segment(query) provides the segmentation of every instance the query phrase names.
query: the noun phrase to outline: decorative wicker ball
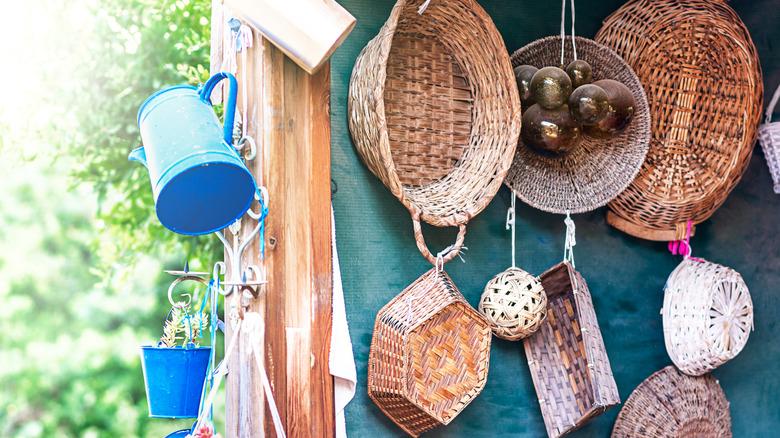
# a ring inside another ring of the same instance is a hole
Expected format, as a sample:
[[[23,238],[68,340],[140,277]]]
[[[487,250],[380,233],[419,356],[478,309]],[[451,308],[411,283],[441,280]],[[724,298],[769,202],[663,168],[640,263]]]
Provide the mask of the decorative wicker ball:
[[[508,340],[519,340],[529,336],[537,330],[546,317],[547,297],[540,280],[525,271],[518,268],[510,268],[500,273],[488,282],[479,302],[479,311],[485,315],[495,336]]]

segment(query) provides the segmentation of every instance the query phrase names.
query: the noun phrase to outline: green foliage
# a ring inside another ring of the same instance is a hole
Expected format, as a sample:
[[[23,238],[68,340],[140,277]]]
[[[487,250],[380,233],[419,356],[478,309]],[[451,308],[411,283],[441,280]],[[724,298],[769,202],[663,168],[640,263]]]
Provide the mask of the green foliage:
[[[181,346],[196,342],[201,336],[203,330],[208,329],[209,325],[208,315],[200,312],[190,315],[187,309],[182,307],[172,307],[169,317],[166,320],[163,327],[163,334],[159,341],[161,345],[167,347],[172,347],[177,346],[181,341]]]

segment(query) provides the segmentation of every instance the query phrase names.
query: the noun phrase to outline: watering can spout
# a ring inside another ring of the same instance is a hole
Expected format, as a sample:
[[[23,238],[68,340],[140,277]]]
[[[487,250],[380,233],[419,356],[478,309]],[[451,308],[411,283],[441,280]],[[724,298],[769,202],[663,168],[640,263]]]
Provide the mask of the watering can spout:
[[[142,146],[135,149],[129,154],[128,158],[130,161],[134,161],[138,162],[142,164],[146,167],[148,167],[147,162],[145,151],[143,146]]]

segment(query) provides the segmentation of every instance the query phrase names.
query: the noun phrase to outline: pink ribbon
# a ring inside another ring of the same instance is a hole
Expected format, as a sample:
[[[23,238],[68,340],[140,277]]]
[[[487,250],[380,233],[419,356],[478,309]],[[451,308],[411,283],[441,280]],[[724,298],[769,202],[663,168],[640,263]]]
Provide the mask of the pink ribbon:
[[[668,250],[674,255],[681,255],[685,259],[692,258],[690,259],[698,261],[702,259],[691,257],[692,249],[690,244],[690,240],[692,229],[692,221],[688,220],[686,224],[686,230],[685,237],[681,240],[676,240],[668,242]]]

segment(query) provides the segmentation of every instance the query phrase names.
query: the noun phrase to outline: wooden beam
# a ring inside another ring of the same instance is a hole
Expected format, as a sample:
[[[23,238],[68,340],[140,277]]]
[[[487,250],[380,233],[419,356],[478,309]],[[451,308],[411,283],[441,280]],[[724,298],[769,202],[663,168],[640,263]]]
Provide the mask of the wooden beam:
[[[249,311],[258,311],[265,319],[263,343],[266,368],[288,437],[330,437],[334,435],[333,381],[328,368],[328,357],[330,344],[332,283],[330,189],[330,133],[329,110],[330,67],[327,63],[315,75],[309,75],[255,31],[252,48],[246,52],[246,65],[241,65],[243,56],[239,55],[238,79],[240,84],[238,106],[242,114],[246,96],[247,132],[257,140],[259,157],[248,165],[259,183],[267,187],[269,194],[269,215],[266,221],[265,242],[265,258],[261,261],[257,241],[250,243],[242,265],[253,263],[265,266],[268,280],[264,294],[250,306]],[[270,414],[266,406],[259,378],[243,339],[235,353],[228,361],[225,437],[242,437],[275,436]],[[228,298],[227,309],[238,304],[238,293]],[[252,224],[244,220],[242,233],[249,233]],[[226,334],[228,341],[233,332],[229,327]]]

